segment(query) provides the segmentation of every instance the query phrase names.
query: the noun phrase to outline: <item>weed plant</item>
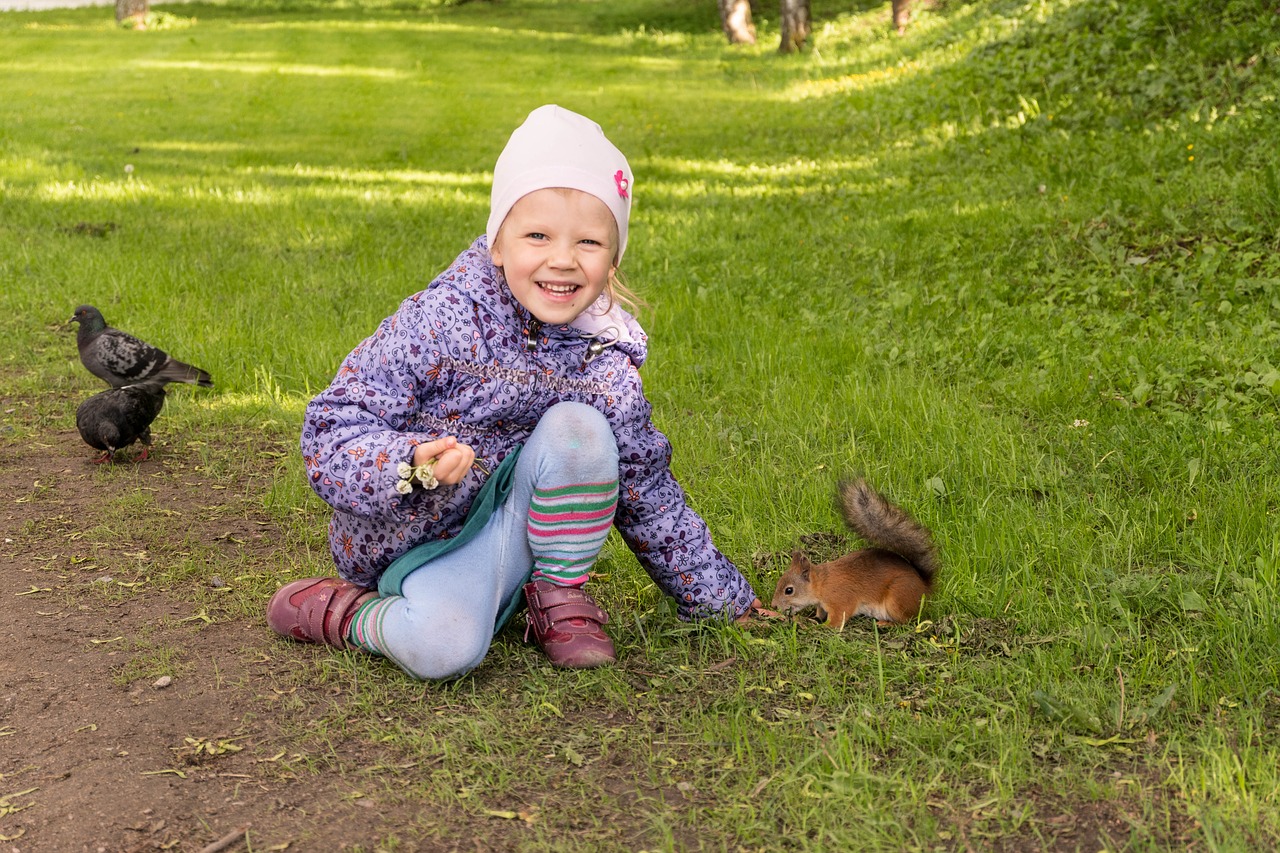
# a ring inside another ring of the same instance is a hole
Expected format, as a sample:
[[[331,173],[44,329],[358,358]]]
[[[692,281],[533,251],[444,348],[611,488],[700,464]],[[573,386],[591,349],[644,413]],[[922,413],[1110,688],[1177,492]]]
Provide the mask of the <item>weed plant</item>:
[[[379,659],[300,648],[301,679],[356,685],[350,705],[297,726],[317,747],[295,772],[331,770],[322,743],[337,736],[389,743],[427,770],[380,772],[367,782],[421,802],[424,814],[461,815],[481,844],[588,849],[1268,849],[1280,843],[1280,661],[1277,433],[1280,393],[1280,20],[1271,1],[946,0],[918,13],[904,38],[889,32],[887,4],[816,2],[811,50],[775,56],[776,23],[758,12],[759,47],[725,46],[711,5],[671,0],[509,0],[499,3],[229,1],[171,6],[155,31],[119,31],[105,9],[0,14],[0,305],[6,433],[20,442],[70,428],[76,402],[93,388],[63,324],[80,302],[214,374],[215,394],[171,394],[163,424],[193,465],[251,475],[301,555],[230,604],[256,616],[280,581],[323,568],[326,509],[306,488],[295,443],[302,407],[354,345],[483,230],[491,166],[510,132],[534,106],[553,101],[595,117],[630,158],[637,177],[628,279],[644,298],[652,351],[644,381],[691,500],[763,597],[801,536],[842,533],[832,500],[835,478],[859,470],[933,529],[946,559],[939,590],[916,625],[899,627],[681,624],[618,540],[596,567],[621,657],[618,667],[583,673],[551,671],[510,629],[478,672],[454,685],[416,685]],[[448,831],[444,820],[389,835],[389,845]],[[173,566],[168,582],[217,568],[195,559]],[[144,498],[115,510],[116,527],[148,512]],[[534,810],[518,834],[485,829]]]

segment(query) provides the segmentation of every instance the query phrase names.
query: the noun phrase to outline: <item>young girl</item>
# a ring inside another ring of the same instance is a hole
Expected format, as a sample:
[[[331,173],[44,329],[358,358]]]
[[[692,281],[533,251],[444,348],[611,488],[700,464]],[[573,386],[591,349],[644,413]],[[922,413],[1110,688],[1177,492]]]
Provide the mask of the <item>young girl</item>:
[[[671,446],[653,424],[638,372],[646,357],[647,339],[638,322],[618,305],[615,274],[625,252],[633,186],[627,161],[592,120],[553,105],[537,108],[513,134],[495,165],[488,230],[424,291],[409,298],[346,358],[332,383],[307,408],[300,445],[312,488],[335,509],[328,533],[340,578],[308,578],[283,585],[267,607],[270,626],[287,637],[383,654],[417,679],[456,678],[480,664],[494,635],[522,601],[528,603],[528,629],[554,665],[594,667],[615,660],[613,644],[602,628],[608,617],[582,587],[611,527],[615,525],[654,581],[676,600],[682,619],[717,614],[739,617],[761,607],[749,583],[718,550],[669,469]]]

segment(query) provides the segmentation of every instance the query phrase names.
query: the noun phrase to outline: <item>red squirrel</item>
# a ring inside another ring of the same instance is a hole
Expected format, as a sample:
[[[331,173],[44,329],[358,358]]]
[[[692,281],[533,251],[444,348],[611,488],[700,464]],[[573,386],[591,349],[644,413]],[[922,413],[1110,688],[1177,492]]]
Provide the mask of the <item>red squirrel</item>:
[[[899,507],[891,503],[861,479],[842,482],[838,488],[838,506],[848,526],[874,546],[814,566],[800,549],[793,552],[791,564],[778,581],[772,601],[772,608],[788,613],[816,605],[816,616],[840,632],[850,616],[869,615],[884,624],[907,622],[919,613],[922,597],[930,592],[940,563],[930,532]]]

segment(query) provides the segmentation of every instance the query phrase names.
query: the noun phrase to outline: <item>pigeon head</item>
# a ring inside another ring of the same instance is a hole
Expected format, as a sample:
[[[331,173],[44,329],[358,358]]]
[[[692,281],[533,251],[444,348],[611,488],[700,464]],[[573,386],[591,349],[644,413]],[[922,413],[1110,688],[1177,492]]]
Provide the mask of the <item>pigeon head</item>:
[[[106,328],[106,322],[99,310],[92,305],[81,305],[75,309],[70,321],[80,323],[82,331],[95,332]]]

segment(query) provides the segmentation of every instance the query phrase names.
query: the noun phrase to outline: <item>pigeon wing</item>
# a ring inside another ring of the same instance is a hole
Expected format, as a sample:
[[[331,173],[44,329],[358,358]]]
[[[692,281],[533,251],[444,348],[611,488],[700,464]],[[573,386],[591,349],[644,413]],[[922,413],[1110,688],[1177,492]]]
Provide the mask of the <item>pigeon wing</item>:
[[[162,383],[146,383],[121,389],[129,395],[129,404],[125,407],[124,420],[124,429],[136,439],[140,438],[144,444],[150,444],[150,426],[162,410],[166,393]]]
[[[113,451],[120,446],[120,433],[107,410],[111,407],[105,395],[113,394],[113,388],[93,396],[82,402],[76,411],[76,426],[82,438],[89,446],[102,451]]]
[[[118,387],[142,381],[153,376],[162,370],[169,358],[165,352],[127,333],[113,329],[109,329],[98,336],[84,356],[85,367],[114,387]]]

